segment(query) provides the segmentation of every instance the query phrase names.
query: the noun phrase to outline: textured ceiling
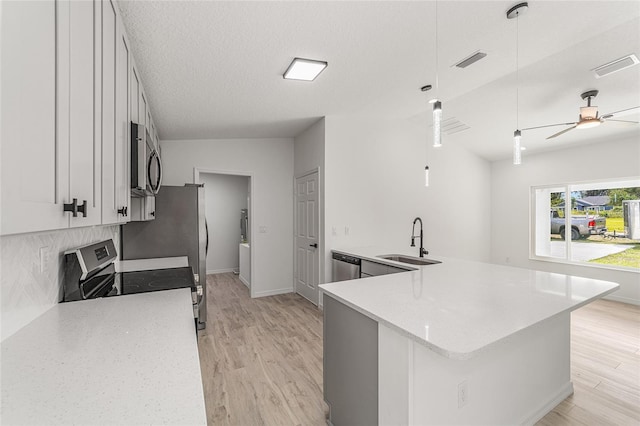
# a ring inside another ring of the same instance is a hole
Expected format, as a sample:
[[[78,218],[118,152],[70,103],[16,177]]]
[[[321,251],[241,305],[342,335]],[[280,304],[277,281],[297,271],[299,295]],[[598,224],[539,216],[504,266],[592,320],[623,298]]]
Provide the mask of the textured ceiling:
[[[418,89],[426,83],[435,84],[435,1],[287,1],[118,1],[161,139],[272,137],[294,137],[322,116],[367,114],[401,118],[429,123],[427,96]],[[640,1],[584,1],[580,2],[530,1],[529,11],[519,19],[519,125],[524,127],[576,120],[580,105],[585,105],[578,95],[589,88],[601,90],[595,102],[603,113],[640,105],[640,65],[597,80],[590,69],[633,52],[640,57]],[[512,131],[516,128],[515,64],[516,52],[516,21],[505,19],[505,12],[515,1],[440,1],[438,5],[438,96],[444,104],[444,118],[455,117],[472,128],[445,138],[444,143],[458,143],[490,160],[509,157]],[[545,150],[596,139],[640,135],[639,126],[620,127],[608,124],[589,131],[575,130],[551,142],[543,139],[563,127],[523,133],[526,147],[532,151]],[[295,56],[328,61],[329,66],[314,83],[283,80],[282,74]],[[484,50],[489,56],[463,70],[451,66],[477,50]]]

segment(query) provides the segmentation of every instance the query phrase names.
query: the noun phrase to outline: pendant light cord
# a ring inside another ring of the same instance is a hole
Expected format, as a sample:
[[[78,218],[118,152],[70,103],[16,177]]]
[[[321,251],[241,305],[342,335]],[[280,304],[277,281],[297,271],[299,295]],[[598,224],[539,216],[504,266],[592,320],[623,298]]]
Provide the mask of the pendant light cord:
[[[436,99],[439,100],[439,64],[438,45],[439,47],[438,38],[438,1],[436,0],[435,3],[435,51],[436,73]]]
[[[516,13],[516,119],[517,129],[519,129],[519,10]]]

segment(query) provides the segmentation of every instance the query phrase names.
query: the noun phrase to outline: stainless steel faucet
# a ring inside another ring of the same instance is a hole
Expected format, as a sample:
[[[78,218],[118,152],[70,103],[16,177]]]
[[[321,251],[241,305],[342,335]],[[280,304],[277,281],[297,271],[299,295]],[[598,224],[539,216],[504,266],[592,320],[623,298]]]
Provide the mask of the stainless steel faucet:
[[[425,254],[428,254],[428,252],[423,246],[423,225],[422,221],[420,217],[416,217],[413,222],[411,241],[411,247],[415,247],[415,238],[417,237],[415,234],[415,228],[416,222],[420,221],[420,230],[419,239],[420,237],[419,257],[424,257]]]

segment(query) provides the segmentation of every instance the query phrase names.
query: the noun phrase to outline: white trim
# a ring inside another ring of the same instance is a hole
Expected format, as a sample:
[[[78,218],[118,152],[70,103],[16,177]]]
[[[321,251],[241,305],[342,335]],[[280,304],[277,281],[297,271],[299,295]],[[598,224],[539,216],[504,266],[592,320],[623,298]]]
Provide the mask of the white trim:
[[[248,281],[244,280],[246,279],[240,275],[238,275],[239,278],[242,283],[249,289],[250,289],[250,285]]]
[[[573,384],[570,380],[556,393],[556,395],[545,404],[533,411],[518,424],[525,425],[533,425],[547,414],[552,410],[559,404],[568,397],[574,393]]]
[[[640,300],[631,298],[625,297],[610,294],[604,297],[604,299],[605,299],[614,301],[633,305],[640,306]]]
[[[212,270],[207,270],[207,275],[214,274],[219,274],[233,272],[235,272],[240,268],[236,267],[234,268],[228,268]]]
[[[254,292],[252,296],[252,298],[271,296],[283,294],[286,294],[294,292],[293,288],[282,288],[280,289],[270,290],[258,292]]]
[[[255,207],[255,181],[253,172],[249,171],[226,170],[205,168],[203,167],[194,166],[193,171],[193,183],[200,183],[200,173],[216,174],[240,176],[248,177],[250,184],[250,194],[251,200],[250,205],[247,206],[249,211],[250,245],[250,260],[251,264],[250,283],[255,283],[255,276],[254,278],[256,252],[254,248],[257,243],[255,233],[254,219],[258,213]],[[249,283],[250,297],[252,298],[259,297],[257,293],[254,291],[253,286]]]

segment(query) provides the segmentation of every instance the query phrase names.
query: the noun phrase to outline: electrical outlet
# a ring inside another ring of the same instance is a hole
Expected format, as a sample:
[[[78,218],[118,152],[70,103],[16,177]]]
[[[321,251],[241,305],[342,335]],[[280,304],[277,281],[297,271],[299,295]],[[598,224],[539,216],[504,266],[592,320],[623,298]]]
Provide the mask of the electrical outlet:
[[[468,384],[467,380],[463,380],[465,381],[460,382],[458,386],[458,408],[462,408],[463,407],[468,403],[469,393]]]
[[[267,226],[259,226],[259,233],[267,233]]]
[[[334,225],[332,228],[332,234],[333,236],[337,236],[337,229]]]
[[[50,248],[49,246],[45,246],[39,248],[40,273],[43,274],[47,273],[49,269],[48,267],[50,260]]]
[[[344,235],[347,236],[350,234],[350,228],[349,226],[345,226],[344,229]]]

